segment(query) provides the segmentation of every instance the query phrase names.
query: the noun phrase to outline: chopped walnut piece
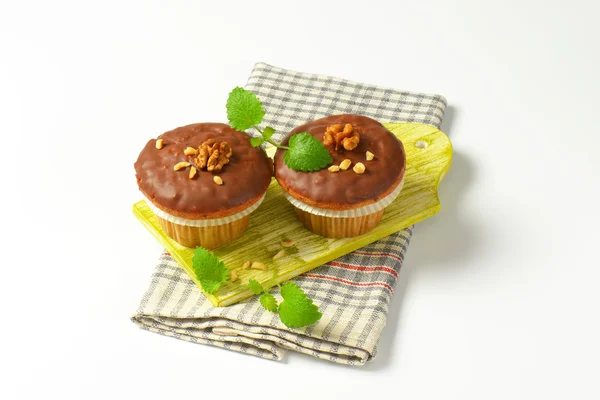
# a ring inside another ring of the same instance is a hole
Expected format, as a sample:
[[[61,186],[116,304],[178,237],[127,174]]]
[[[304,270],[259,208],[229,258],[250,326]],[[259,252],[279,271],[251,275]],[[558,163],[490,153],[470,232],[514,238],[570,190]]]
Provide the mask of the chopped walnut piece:
[[[206,168],[208,159],[212,152],[212,147],[215,143],[215,139],[210,139],[201,144],[198,150],[199,154],[195,160],[197,164],[200,169]]]
[[[192,166],[189,173],[189,179],[193,179],[195,176],[197,172],[197,169],[193,166]]]
[[[373,160],[374,158],[374,154],[372,152],[368,151],[366,153],[366,160],[369,161]]]
[[[218,171],[222,169],[224,165],[228,164],[232,155],[232,150],[227,142],[218,142],[214,139],[209,139],[200,145],[198,152],[198,156],[195,160],[199,168],[202,169],[206,168],[209,171]]]
[[[328,171],[334,173],[339,171],[340,169],[340,167],[336,165],[330,165],[332,166],[328,167]]]
[[[221,177],[217,176],[215,176],[214,175],[213,180],[217,185],[223,185],[223,181]]]
[[[184,155],[188,156],[191,155],[196,156],[198,152],[195,148],[191,147],[188,146],[184,151]]]
[[[246,261],[246,263],[245,261],[241,268],[242,270],[247,269],[251,266],[251,262],[250,261]]]
[[[356,163],[353,168],[354,172],[358,174],[362,174],[365,172],[366,168],[363,163],[359,163],[361,162],[357,163]]]
[[[280,245],[285,248],[287,248],[292,246],[296,243],[292,240],[291,239],[283,241],[282,241]]]
[[[342,142],[344,149],[348,150],[350,151],[354,149],[358,146],[360,139],[359,135],[357,134],[347,138],[344,138]]]
[[[238,279],[238,275],[237,275],[236,271],[232,270],[230,273],[230,278],[231,282],[233,282],[237,280]]]
[[[218,164],[219,156],[219,150],[214,150],[208,159],[207,164],[207,170],[210,171],[216,170],[215,169]]]
[[[335,151],[339,150],[341,144],[345,149],[350,151],[357,147],[360,141],[360,136],[357,130],[349,122],[342,128],[342,124],[335,124],[327,127],[323,138],[323,142],[326,147],[335,143]]]
[[[335,140],[335,135],[342,131],[342,125],[340,124],[335,124],[326,128],[326,131],[324,135],[323,142],[325,146],[328,146],[333,144]]]
[[[352,163],[350,159],[345,159],[340,163],[339,168],[342,170],[347,170],[350,166]]]
[[[164,144],[164,140],[162,139],[158,139],[155,144],[156,149],[162,149]]]
[[[174,170],[176,171],[189,167],[191,164],[188,162],[179,162],[174,166]]]

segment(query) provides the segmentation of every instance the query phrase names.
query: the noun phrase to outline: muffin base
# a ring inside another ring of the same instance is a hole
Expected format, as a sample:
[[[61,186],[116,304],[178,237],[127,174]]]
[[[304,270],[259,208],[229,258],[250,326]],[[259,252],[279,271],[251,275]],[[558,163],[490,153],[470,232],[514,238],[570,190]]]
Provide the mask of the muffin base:
[[[321,236],[329,238],[345,238],[358,236],[366,233],[375,228],[382,218],[385,209],[364,216],[356,217],[329,217],[320,215],[312,214],[299,208],[295,207],[296,214],[298,218],[308,230]]]
[[[249,219],[249,214],[234,221],[220,225],[200,227],[183,225],[168,221],[162,218],[157,215],[157,218],[162,228],[167,235],[180,244],[184,246],[194,248],[200,246],[207,249],[213,249],[227,245],[241,237],[248,225]]]

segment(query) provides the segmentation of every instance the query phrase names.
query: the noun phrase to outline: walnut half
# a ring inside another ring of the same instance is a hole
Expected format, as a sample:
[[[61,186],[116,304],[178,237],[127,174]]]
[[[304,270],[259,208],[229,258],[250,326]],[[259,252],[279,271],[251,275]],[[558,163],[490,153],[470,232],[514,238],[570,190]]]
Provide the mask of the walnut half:
[[[349,122],[342,127],[342,124],[335,124],[327,127],[323,138],[323,142],[326,147],[335,143],[335,150],[338,151],[341,144],[346,150],[350,151],[357,147],[360,141],[360,136],[357,130]]]
[[[227,142],[218,142],[214,139],[209,139],[202,143],[198,150],[198,156],[194,159],[200,170],[205,168],[209,171],[218,171],[222,169],[224,165],[228,164],[232,155],[232,150]]]

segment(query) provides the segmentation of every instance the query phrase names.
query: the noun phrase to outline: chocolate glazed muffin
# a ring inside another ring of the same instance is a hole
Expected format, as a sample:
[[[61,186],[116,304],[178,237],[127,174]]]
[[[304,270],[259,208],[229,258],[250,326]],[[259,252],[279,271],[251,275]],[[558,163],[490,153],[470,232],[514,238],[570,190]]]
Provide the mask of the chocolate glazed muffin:
[[[221,123],[198,123],[177,128],[150,140],[143,149],[134,165],[138,184],[150,207],[154,211],[163,230],[178,243],[188,247],[200,246],[211,249],[226,245],[240,237],[248,225],[249,214],[259,206],[270,183],[273,172],[273,164],[261,148],[252,148],[249,136]]]
[[[312,172],[293,171],[284,162],[285,149],[279,149],[275,156],[275,176],[289,201],[294,205],[298,219],[311,231],[325,237],[338,238],[358,236],[370,231],[379,223],[385,209],[397,196],[402,188],[406,165],[406,157],[402,143],[380,123],[368,117],[351,114],[330,116],[309,122],[292,130],[283,141],[281,145],[286,145],[294,134],[306,132],[323,142],[333,158],[333,164],[328,168]]]

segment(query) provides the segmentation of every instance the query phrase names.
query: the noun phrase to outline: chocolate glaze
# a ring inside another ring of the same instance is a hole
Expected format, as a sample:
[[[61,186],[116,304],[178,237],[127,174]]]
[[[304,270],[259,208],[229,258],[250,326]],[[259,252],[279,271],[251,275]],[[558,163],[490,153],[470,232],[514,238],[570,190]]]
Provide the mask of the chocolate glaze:
[[[139,188],[152,203],[164,211],[173,215],[189,219],[219,218],[239,212],[256,202],[266,191],[270,183],[273,171],[272,162],[260,148],[252,148],[249,136],[221,123],[198,123],[177,128],[158,136],[165,141],[161,150],[156,149],[156,139],[150,139],[134,164]],[[234,152],[229,162],[221,171],[209,172],[200,169],[194,179],[189,179],[189,167],[175,172],[173,166],[179,162],[186,161],[195,166],[194,156],[187,156],[183,154],[184,149],[189,146],[196,148],[203,142],[211,138],[228,142]],[[224,185],[215,185],[213,178],[216,174],[224,180]]]
[[[282,187],[292,196],[312,206],[329,209],[341,210],[357,208],[376,202],[394,190],[404,175],[406,158],[402,143],[380,123],[370,118],[352,114],[330,116],[309,122],[294,129],[285,138],[281,144],[287,145],[290,137],[296,133],[307,132],[321,141],[328,126],[338,123],[344,124],[351,123],[360,133],[360,144],[351,151],[343,150],[335,151],[333,146],[327,146],[334,160],[333,164],[338,165],[346,158],[352,160],[352,165],[348,170],[331,173],[326,168],[315,172],[307,172],[295,171],[288,168],[283,159],[286,150],[280,148],[275,155],[275,176]],[[356,162],[362,162],[366,167],[365,173],[361,175],[355,173],[352,168]],[[366,151],[370,151],[376,156],[372,161],[366,161]]]

